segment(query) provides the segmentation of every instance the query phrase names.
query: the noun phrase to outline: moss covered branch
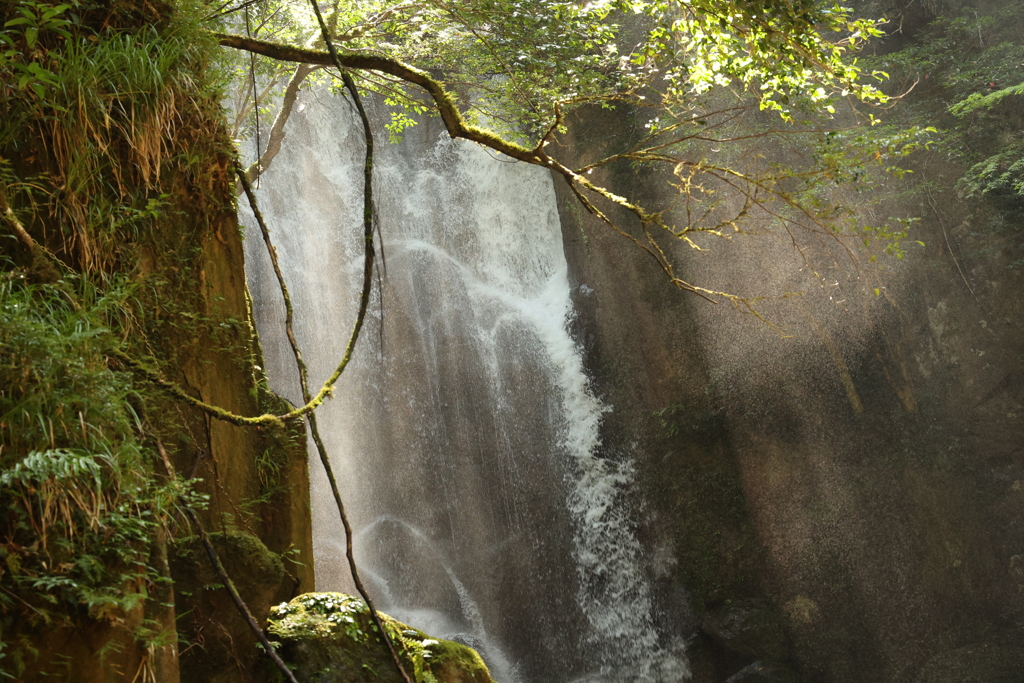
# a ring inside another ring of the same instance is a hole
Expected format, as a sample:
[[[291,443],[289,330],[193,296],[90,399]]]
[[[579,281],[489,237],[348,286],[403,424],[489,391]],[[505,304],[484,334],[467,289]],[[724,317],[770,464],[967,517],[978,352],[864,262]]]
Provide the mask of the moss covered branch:
[[[340,52],[333,48],[327,51],[314,50],[254,39],[239,35],[218,33],[216,37],[221,45],[251,52],[277,60],[316,65],[336,66],[340,69],[369,70],[384,73],[420,87],[430,95],[450,135],[454,138],[465,138],[484,144],[511,157],[536,164],[542,164],[542,160],[533,150],[504,140],[492,132],[467,124],[458,110],[454,100],[441,84],[425,71],[396,60],[374,55],[358,54]],[[332,50],[336,55],[336,61],[331,54]]]
[[[130,356],[119,348],[105,351],[106,355],[119,361],[148,380],[159,388],[172,396],[197,408],[216,419],[240,426],[279,425],[284,419],[292,419],[288,416],[276,416],[269,414],[252,417],[237,415],[223,408],[209,404],[189,394],[177,384],[164,378],[159,372],[142,362]]]

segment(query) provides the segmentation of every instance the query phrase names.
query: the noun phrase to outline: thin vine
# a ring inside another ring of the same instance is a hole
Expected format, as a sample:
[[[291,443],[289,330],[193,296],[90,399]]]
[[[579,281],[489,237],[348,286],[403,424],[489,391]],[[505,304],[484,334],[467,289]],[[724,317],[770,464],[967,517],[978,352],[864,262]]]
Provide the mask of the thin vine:
[[[342,67],[336,48],[330,37],[330,31],[315,0],[310,0],[327,47],[358,112],[363,126],[365,145],[363,204],[364,270],[359,312],[353,334],[357,335],[366,314],[371,291],[374,257],[373,232],[373,184],[374,142],[371,126],[357,89],[348,71]],[[366,603],[371,617],[381,636],[398,671],[405,683],[414,683],[406,671],[359,575],[353,552],[353,534],[333,471],[315,423],[315,415],[310,414],[311,428],[320,458],[324,466],[346,535],[346,555],[353,581],[360,595]]]

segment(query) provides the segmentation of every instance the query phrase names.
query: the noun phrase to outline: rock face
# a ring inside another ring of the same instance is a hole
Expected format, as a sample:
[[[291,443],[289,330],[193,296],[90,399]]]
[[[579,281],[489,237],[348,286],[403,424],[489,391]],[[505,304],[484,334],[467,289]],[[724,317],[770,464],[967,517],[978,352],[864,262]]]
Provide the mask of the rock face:
[[[641,534],[666,625],[685,621],[691,634],[689,653],[696,683],[773,679],[747,668],[757,662],[799,680],[832,683],[962,680],[1020,680],[1024,654],[999,642],[1020,642],[1024,597],[1024,461],[1019,444],[1024,443],[1024,343],[1021,289],[1024,283],[1017,259],[1023,212],[960,202],[954,193],[884,206],[893,215],[922,215],[920,237],[927,245],[880,267],[837,255],[833,261],[810,236],[799,249],[754,234],[703,243],[707,253],[669,243],[679,276],[717,290],[767,297],[758,308],[776,327],[727,307],[715,306],[674,289],[652,258],[574,207],[570,189],[556,182],[576,310],[576,333],[600,398],[612,407],[601,428],[605,449],[633,453],[638,465],[637,498],[645,501]],[[600,111],[576,122],[573,148],[589,151],[578,167],[611,152],[612,131],[643,130],[642,112]],[[651,205],[668,197],[644,171],[624,167],[593,173],[596,181],[649,188]],[[934,154],[920,159],[919,178],[954,178],[961,172]]]
[[[237,643],[251,642],[252,634],[247,624],[237,617],[236,609],[209,562],[204,550],[195,537],[182,537],[169,544],[169,563],[172,574],[176,578],[177,606],[180,613],[179,632],[188,633],[210,629],[204,636],[203,657],[183,657],[180,662],[182,680],[201,680],[207,683],[225,683],[239,680],[238,668]],[[246,532],[228,531],[207,534],[210,541],[250,610],[262,617],[273,603],[289,594],[281,589],[292,582],[286,580],[287,572],[280,556],[270,551],[260,539]],[[216,630],[208,627],[218,616],[222,617]],[[255,655],[243,652],[251,662]],[[224,619],[223,615],[232,615],[232,619]]]
[[[114,348],[152,367],[186,394],[240,416],[283,412],[280,400],[266,391],[257,339],[251,325],[234,194],[232,145],[222,122],[220,77],[207,70],[214,47],[198,37],[198,8],[184,2],[83,2],[46,9],[64,37],[3,58],[2,82],[19,59],[40,60],[45,51],[53,89],[41,107],[37,89],[4,90],[0,148],[4,205],[29,227],[27,245],[0,234],[0,278],[5,296],[13,283],[53,286],[56,274],[62,274],[60,292],[30,294],[44,324],[0,325],[19,334],[0,338],[1,364],[19,372],[0,379],[1,472],[6,480],[36,451],[75,452],[73,463],[94,463],[95,492],[77,499],[74,467],[53,474],[54,454],[35,459],[44,478],[27,479],[25,506],[14,506],[7,486],[0,493],[0,680],[69,680],[84,683],[144,680],[162,683],[249,681],[256,653],[245,623],[223,593],[194,535],[178,516],[182,492],[194,492],[190,501],[257,618],[263,620],[270,605],[314,586],[304,426],[264,430],[221,422],[165,393],[110,353]],[[58,559],[47,554],[46,534],[21,521],[20,507],[32,511],[44,496],[46,509],[61,509],[66,531]],[[92,313],[70,334],[57,327],[64,307]],[[31,348],[61,391],[56,393],[30,373]],[[18,186],[61,197],[61,211],[49,211]],[[24,396],[46,397],[35,415],[23,410]],[[0,24],[25,8],[0,2]],[[54,503],[39,480],[65,493]],[[89,300],[110,302],[110,318]],[[14,413],[27,418],[19,428],[7,422]],[[39,440],[36,424],[49,426],[47,438]],[[116,113],[109,102],[125,103]]]
[[[783,621],[772,607],[760,600],[744,599],[732,600],[716,609],[710,609],[701,618],[700,627],[703,632],[722,648],[740,655],[752,658],[769,657],[776,660],[784,659],[787,653],[787,645]]]
[[[915,683],[1016,683],[1021,680],[1022,674],[1021,664],[1024,660],[1024,650],[1018,645],[1010,643],[982,642],[959,648],[933,657],[920,671]]]
[[[364,602],[343,593],[307,593],[271,609],[268,631],[281,646],[279,652],[299,680],[308,683],[401,683],[401,679],[386,648],[376,631]],[[396,646],[406,671],[416,683],[494,683],[480,655],[473,649],[456,642],[431,638],[424,633],[382,614],[381,620]],[[282,680],[281,675],[271,672],[271,680]]]

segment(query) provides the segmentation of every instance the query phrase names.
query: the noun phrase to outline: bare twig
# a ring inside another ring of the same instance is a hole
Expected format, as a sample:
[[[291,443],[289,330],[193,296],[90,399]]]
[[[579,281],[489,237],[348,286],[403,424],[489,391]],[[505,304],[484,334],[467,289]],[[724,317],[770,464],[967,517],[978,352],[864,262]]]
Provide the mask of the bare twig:
[[[8,201],[4,187],[0,183],[0,219],[6,224],[29,251],[33,257],[34,267],[48,273],[53,273],[55,277],[61,270],[67,273],[74,271],[52,252],[33,238],[20,221]],[[78,303],[72,299],[72,304],[78,309]]]
[[[276,652],[266,635],[239,594],[208,538],[194,510],[188,506],[183,506],[184,511],[196,528],[201,542],[214,569],[246,623],[262,645],[265,651],[285,677],[291,683],[299,683],[293,673],[287,666]]]
[[[975,299],[980,301],[975,293],[960,264],[960,263],[952,249],[947,232],[945,222],[942,217],[942,213],[937,206],[931,193],[929,191],[926,196],[940,224],[944,237],[947,248],[956,267],[969,291]]]

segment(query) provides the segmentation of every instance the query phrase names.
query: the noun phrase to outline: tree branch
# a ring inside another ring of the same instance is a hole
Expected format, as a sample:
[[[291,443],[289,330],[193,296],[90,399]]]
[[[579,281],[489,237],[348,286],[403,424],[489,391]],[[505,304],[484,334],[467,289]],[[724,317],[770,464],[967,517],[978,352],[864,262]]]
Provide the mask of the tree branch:
[[[458,110],[452,97],[441,84],[424,71],[396,60],[374,55],[337,52],[335,48],[338,69],[370,70],[385,73],[421,87],[431,96],[450,137],[467,139],[485,145],[516,159],[537,165],[544,165],[543,160],[530,149],[505,140],[492,132],[467,124]],[[277,60],[309,64],[335,66],[331,53],[258,40],[237,35],[216,33],[220,45],[257,53]]]
[[[270,131],[266,149],[262,155],[245,170],[246,179],[250,182],[255,181],[266,169],[280,151],[285,137],[285,125],[291,114],[301,86],[306,77],[318,67],[312,65],[300,64],[293,73],[285,90],[281,106]]]
[[[116,359],[143,376],[158,387],[172,396],[189,404],[201,410],[216,419],[240,426],[274,425],[289,419],[295,419],[289,414],[282,416],[276,416],[269,414],[253,417],[248,417],[234,414],[227,410],[204,402],[187,393],[175,383],[165,379],[157,371],[117,348],[104,351],[105,355]]]
[[[28,248],[31,253],[36,254],[41,248],[38,244],[29,234],[17,218],[7,201],[5,194],[0,187],[0,214],[2,214],[4,220],[23,244]]]
[[[48,277],[52,276],[55,281],[58,277],[61,270],[65,272],[73,272],[71,268],[62,261],[52,252],[34,239],[19,220],[8,201],[4,186],[0,184],[0,216],[16,236],[30,252],[33,258],[33,267]]]
[[[721,139],[707,135],[706,130],[721,126],[737,117],[743,106],[722,110],[728,116],[697,135],[675,136],[648,149],[638,149],[636,145],[630,150],[574,171],[546,153],[545,146],[559,126],[560,112],[556,111],[555,120],[532,149],[506,140],[496,133],[466,123],[453,98],[440,82],[424,71],[395,59],[366,53],[340,52],[329,42],[327,52],[262,41],[231,34],[217,33],[216,37],[221,45],[260,54],[273,59],[313,65],[332,65],[343,71],[347,69],[376,72],[422,88],[431,98],[450,137],[469,140],[520,161],[544,167],[561,175],[587,210],[648,252],[665,272],[675,286],[707,298],[724,298],[735,304],[745,304],[748,300],[726,293],[696,286],[675,276],[670,258],[650,234],[651,226],[662,228],[695,247],[688,235],[692,232],[706,232],[720,235],[721,223],[713,228],[703,228],[690,224],[681,229],[674,229],[666,224],[663,213],[651,211],[642,205],[590,181],[583,173],[618,159],[626,159],[677,164],[693,164],[665,154],[651,154],[691,139],[717,143],[731,140],[728,135]],[[624,230],[582,195],[584,191],[595,194],[634,215],[639,223],[645,239],[639,240]],[[753,188],[754,194],[764,189],[768,197],[782,202],[820,226],[822,222],[808,213],[807,208],[784,193],[765,187],[762,179],[731,170],[726,174]],[[690,118],[647,138],[652,144],[658,137],[700,119]],[[732,136],[738,140],[782,132],[773,130],[745,136]],[[754,203],[767,209],[761,199],[754,198]]]
[[[217,33],[217,37],[221,45],[264,55],[273,59],[307,64],[334,65],[340,70],[351,69],[375,71],[387,74],[421,87],[431,96],[450,137],[470,140],[521,161],[550,169],[562,175],[578,196],[577,186],[584,188],[627,210],[638,218],[642,225],[663,223],[661,214],[651,212],[619,195],[593,183],[549,156],[543,150],[545,138],[533,149],[507,141],[491,131],[467,124],[456,107],[454,101],[441,84],[424,71],[396,60],[373,55],[341,53],[328,41],[329,52],[325,52],[268,42],[231,34]],[[659,256],[660,248],[646,249],[669,275],[673,284],[688,291],[713,293],[691,285],[671,275],[671,266]],[[598,211],[599,216],[622,234],[627,234]],[[585,206],[593,213],[597,208],[586,201]]]

